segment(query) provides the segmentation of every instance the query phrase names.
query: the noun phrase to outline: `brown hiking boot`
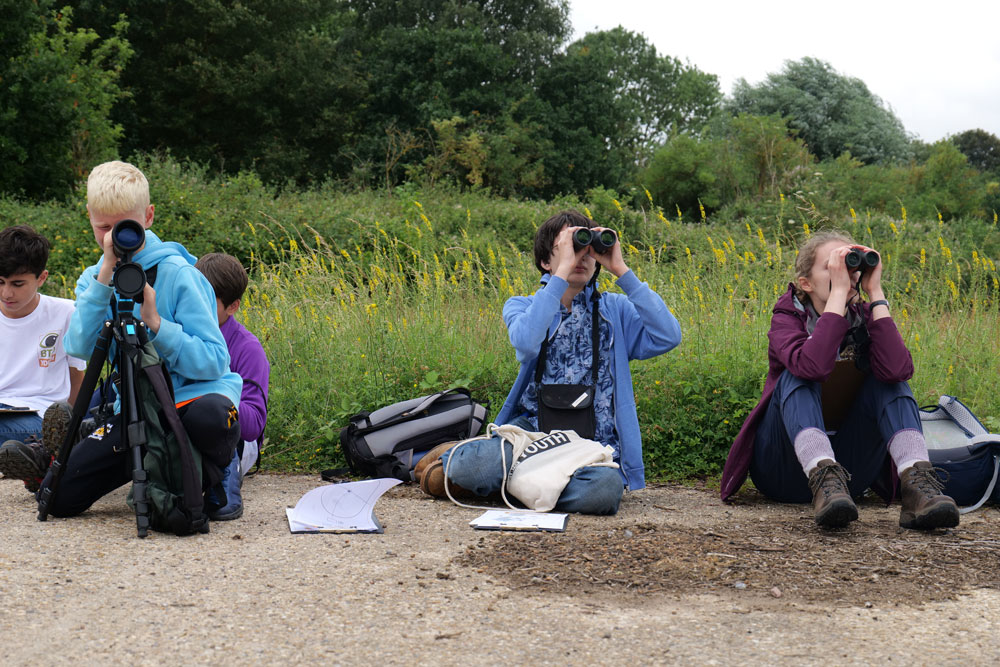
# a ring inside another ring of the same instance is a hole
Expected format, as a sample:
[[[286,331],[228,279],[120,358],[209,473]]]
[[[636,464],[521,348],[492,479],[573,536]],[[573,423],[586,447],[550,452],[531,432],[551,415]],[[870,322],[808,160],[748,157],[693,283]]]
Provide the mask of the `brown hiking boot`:
[[[900,478],[901,485],[902,505],[899,522],[901,527],[913,529],[926,529],[954,527],[959,524],[960,513],[954,499],[942,493],[943,485],[936,470],[929,461],[921,461],[904,470]]]
[[[418,461],[413,470],[413,477],[416,482],[420,483],[424,470],[432,463],[440,459],[441,455],[456,445],[460,441],[449,441],[438,445],[430,450]]]
[[[443,462],[438,458],[424,468],[420,477],[420,488],[426,493],[435,497],[442,498],[448,498],[448,494],[445,489],[445,475]],[[448,490],[454,498],[468,498],[475,497],[475,494],[454,483],[449,481],[448,484]]]
[[[808,483],[813,495],[813,503],[816,523],[824,528],[842,527],[858,518],[857,508],[851,497],[848,487],[850,476],[840,464],[830,459],[823,459],[809,475]]]

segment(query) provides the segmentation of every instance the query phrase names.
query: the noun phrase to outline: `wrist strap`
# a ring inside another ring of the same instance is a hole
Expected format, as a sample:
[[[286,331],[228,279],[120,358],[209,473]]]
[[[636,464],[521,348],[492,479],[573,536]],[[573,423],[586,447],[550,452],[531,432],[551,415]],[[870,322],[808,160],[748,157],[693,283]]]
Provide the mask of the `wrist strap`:
[[[889,305],[887,300],[883,299],[871,302],[869,305],[870,309],[874,309],[874,307],[881,305],[883,305],[887,307],[887,309]]]

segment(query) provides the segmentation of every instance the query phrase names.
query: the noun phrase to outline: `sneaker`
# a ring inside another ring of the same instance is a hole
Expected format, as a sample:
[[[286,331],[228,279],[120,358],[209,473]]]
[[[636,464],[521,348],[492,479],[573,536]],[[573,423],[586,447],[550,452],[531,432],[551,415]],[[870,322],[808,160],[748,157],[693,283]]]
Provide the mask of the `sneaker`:
[[[42,424],[42,443],[47,453],[53,457],[57,456],[66,439],[73,412],[72,408],[67,402],[57,402],[50,405],[44,412]]]
[[[809,475],[808,484],[813,493],[815,520],[818,525],[829,528],[842,527],[858,518],[857,508],[848,490],[849,473],[838,463],[830,459],[823,459]]]
[[[902,505],[899,522],[901,527],[913,529],[927,529],[953,527],[958,526],[960,514],[955,501],[950,497],[942,493],[944,486],[938,475],[939,469],[933,467],[929,461],[921,461],[904,470],[900,478],[901,485]]]
[[[27,489],[32,492],[38,491],[51,461],[51,457],[45,450],[41,443],[36,442],[24,443],[14,440],[8,440],[0,448],[0,472],[6,478],[23,480]]]

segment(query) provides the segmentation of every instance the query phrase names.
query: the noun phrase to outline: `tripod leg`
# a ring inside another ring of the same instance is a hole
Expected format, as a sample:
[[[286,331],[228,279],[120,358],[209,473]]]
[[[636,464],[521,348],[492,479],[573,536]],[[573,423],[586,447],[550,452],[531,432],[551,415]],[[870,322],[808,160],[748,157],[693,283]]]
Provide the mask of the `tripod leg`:
[[[138,362],[138,351],[134,348],[122,355],[122,362],[120,366],[121,376],[123,420],[122,444],[131,452],[132,458],[133,500],[135,509],[138,538],[146,538],[151,524],[151,511],[148,495],[148,474],[144,467],[143,452],[147,439],[144,419],[140,411],[140,400],[136,385],[136,369]]]
[[[111,337],[112,325],[111,321],[106,321],[99,335],[76,400],[66,437],[50,467],[51,475],[50,483],[42,489],[38,502],[38,521],[46,521],[49,514],[49,508],[53,506],[60,483],[65,472],[65,467],[72,449],[77,442],[77,434],[89,406],[90,399],[97,386],[98,381],[107,356]]]

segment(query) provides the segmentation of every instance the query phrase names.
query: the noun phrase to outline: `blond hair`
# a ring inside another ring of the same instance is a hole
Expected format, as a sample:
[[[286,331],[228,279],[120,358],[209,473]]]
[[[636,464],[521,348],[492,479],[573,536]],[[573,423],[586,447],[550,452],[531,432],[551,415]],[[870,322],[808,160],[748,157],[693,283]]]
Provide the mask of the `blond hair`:
[[[816,253],[819,247],[831,241],[841,241],[846,245],[856,244],[848,233],[838,230],[824,230],[812,234],[808,240],[800,246],[795,262],[795,269],[794,292],[800,301],[807,299],[808,295],[799,287],[799,279],[808,277],[816,260]]]
[[[113,161],[100,164],[93,169],[88,177],[87,188],[88,207],[93,211],[104,214],[130,213],[139,210],[145,210],[149,205],[150,201],[148,180],[136,166],[120,161]]]

